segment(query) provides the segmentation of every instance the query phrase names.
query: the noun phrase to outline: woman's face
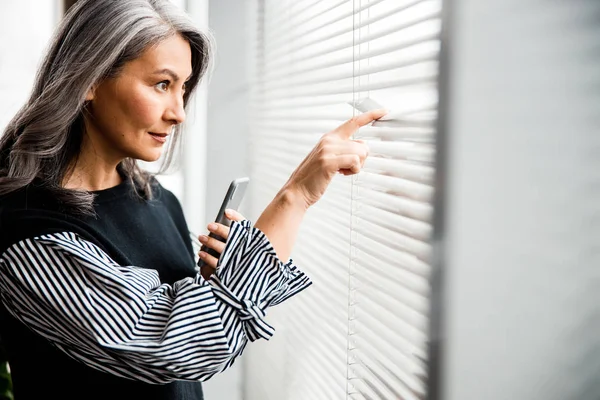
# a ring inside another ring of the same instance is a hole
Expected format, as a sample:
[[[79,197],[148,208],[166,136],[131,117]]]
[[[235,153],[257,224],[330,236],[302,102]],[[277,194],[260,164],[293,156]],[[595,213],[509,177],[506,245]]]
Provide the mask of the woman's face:
[[[176,35],[161,42],[157,45],[149,48],[138,58],[125,64],[118,76],[104,80],[89,93],[87,99],[91,100],[90,109],[91,117],[86,120],[87,140],[92,143],[94,153],[107,161],[118,162],[127,157],[149,161],[154,161],[159,159],[167,138],[172,132],[174,126],[184,121],[183,97],[185,89],[185,84],[192,72],[190,45],[182,36]]]

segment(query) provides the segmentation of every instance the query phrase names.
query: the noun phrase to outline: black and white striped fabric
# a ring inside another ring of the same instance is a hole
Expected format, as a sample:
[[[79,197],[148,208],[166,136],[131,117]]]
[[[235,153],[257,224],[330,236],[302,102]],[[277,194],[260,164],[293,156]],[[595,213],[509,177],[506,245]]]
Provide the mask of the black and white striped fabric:
[[[94,244],[71,232],[44,235],[20,241],[7,249],[0,257],[0,298],[12,315],[33,330],[47,339],[70,356],[94,368],[123,377],[151,383],[166,383],[175,380],[205,380],[229,367],[243,351],[248,341],[271,338],[275,330],[264,320],[266,308],[280,303],[312,284],[309,277],[298,269],[291,259],[285,264],[280,261],[266,236],[247,221],[233,222],[225,250],[221,256],[216,273],[207,282],[199,273],[193,278],[185,278],[172,285],[161,283],[157,271],[133,266],[120,266]]]

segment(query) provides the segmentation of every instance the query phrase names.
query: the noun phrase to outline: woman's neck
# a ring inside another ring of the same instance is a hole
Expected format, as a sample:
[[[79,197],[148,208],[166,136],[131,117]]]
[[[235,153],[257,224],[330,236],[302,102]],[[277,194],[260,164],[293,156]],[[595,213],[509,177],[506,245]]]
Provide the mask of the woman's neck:
[[[116,186],[122,182],[122,178],[117,168],[120,161],[115,160],[111,162],[94,152],[86,152],[82,146],[82,150],[68,174],[63,182],[63,187],[68,189],[79,190],[95,191],[107,189]]]
[[[118,165],[122,161],[122,157],[113,154],[100,143],[96,143],[91,139],[89,135],[84,135],[82,141],[80,151],[63,183],[63,187],[68,189],[94,191],[107,189],[116,186],[122,182],[122,178],[117,169]],[[91,128],[88,126],[86,130]]]
[[[63,187],[69,189],[78,190],[95,191],[107,189],[119,185],[122,181],[122,177],[115,168],[112,172],[94,170],[93,173],[90,171],[74,169],[72,173],[68,177],[63,184]]]

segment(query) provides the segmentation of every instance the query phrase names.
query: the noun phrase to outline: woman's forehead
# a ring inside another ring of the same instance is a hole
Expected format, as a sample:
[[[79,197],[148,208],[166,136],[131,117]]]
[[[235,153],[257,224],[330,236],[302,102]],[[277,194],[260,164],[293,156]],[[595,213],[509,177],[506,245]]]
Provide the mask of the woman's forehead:
[[[133,60],[125,65],[125,69],[129,69],[132,72],[137,72],[146,74],[165,75],[175,75],[171,78],[175,80],[181,79],[186,80],[192,73],[192,58],[190,45],[188,41],[179,35],[174,35],[145,50],[137,59]]]

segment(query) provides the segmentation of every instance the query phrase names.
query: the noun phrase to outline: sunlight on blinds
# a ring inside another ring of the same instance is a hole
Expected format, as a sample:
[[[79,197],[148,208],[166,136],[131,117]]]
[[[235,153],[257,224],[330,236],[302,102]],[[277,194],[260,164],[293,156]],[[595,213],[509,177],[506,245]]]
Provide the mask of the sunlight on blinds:
[[[426,394],[430,256],[437,103],[437,86],[441,0],[256,0],[255,73],[251,90],[251,146],[249,150],[253,183],[250,190],[251,218],[256,218],[321,136],[358,112],[350,105],[369,97],[390,110],[390,119],[362,128],[354,138],[366,140],[372,150],[363,170],[357,177],[336,177],[324,197],[306,214],[292,257],[312,278],[315,284],[283,309],[274,308],[268,317],[278,329],[270,343],[257,343],[247,350],[246,391],[247,399],[424,399]]]

